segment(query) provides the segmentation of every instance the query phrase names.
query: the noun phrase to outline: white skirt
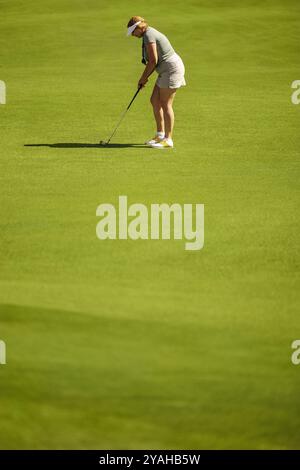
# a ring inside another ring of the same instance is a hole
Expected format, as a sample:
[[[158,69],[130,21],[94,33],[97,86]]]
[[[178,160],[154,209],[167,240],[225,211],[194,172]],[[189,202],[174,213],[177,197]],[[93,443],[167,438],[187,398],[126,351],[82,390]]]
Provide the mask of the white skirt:
[[[167,88],[176,89],[186,85],[185,77],[184,76],[185,72],[185,68],[182,60],[179,55],[175,53],[167,60],[160,63],[157,69],[158,77],[156,81],[156,85],[161,88]]]

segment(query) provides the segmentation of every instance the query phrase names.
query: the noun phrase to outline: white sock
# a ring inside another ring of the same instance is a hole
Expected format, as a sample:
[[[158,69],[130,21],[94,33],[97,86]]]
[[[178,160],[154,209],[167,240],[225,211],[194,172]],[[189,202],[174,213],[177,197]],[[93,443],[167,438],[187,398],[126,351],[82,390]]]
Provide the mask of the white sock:
[[[156,132],[156,136],[160,138],[161,139],[163,139],[165,137],[165,133],[161,131],[157,131],[159,132]]]

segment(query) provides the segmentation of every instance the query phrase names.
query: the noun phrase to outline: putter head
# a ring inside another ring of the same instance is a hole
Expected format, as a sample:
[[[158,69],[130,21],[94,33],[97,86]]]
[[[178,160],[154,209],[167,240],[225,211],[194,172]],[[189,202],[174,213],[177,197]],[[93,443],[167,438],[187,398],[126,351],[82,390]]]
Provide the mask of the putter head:
[[[105,141],[101,140],[100,143],[100,145],[104,146],[107,145],[107,141]]]

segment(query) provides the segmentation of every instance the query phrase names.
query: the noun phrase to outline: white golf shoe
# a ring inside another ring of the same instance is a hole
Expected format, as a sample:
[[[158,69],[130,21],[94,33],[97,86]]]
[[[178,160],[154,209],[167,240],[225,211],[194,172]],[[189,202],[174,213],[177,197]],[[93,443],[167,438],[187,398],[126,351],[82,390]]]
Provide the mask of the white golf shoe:
[[[151,139],[150,140],[145,142],[146,145],[151,146],[153,144],[158,143],[162,141],[164,137],[161,137],[157,135]]]
[[[149,145],[153,148],[160,149],[169,149],[174,147],[173,140],[170,138],[165,138],[159,141],[160,142],[155,142]]]

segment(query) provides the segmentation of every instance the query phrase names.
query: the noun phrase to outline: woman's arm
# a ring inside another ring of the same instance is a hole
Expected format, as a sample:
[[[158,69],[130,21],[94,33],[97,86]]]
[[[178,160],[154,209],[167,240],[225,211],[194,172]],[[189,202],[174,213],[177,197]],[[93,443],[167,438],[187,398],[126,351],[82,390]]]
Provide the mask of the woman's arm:
[[[153,72],[154,71],[158,61],[158,57],[156,43],[149,43],[147,46],[147,51],[149,60],[140,79],[138,83],[138,87],[140,86],[144,86],[147,82],[149,77]]]

